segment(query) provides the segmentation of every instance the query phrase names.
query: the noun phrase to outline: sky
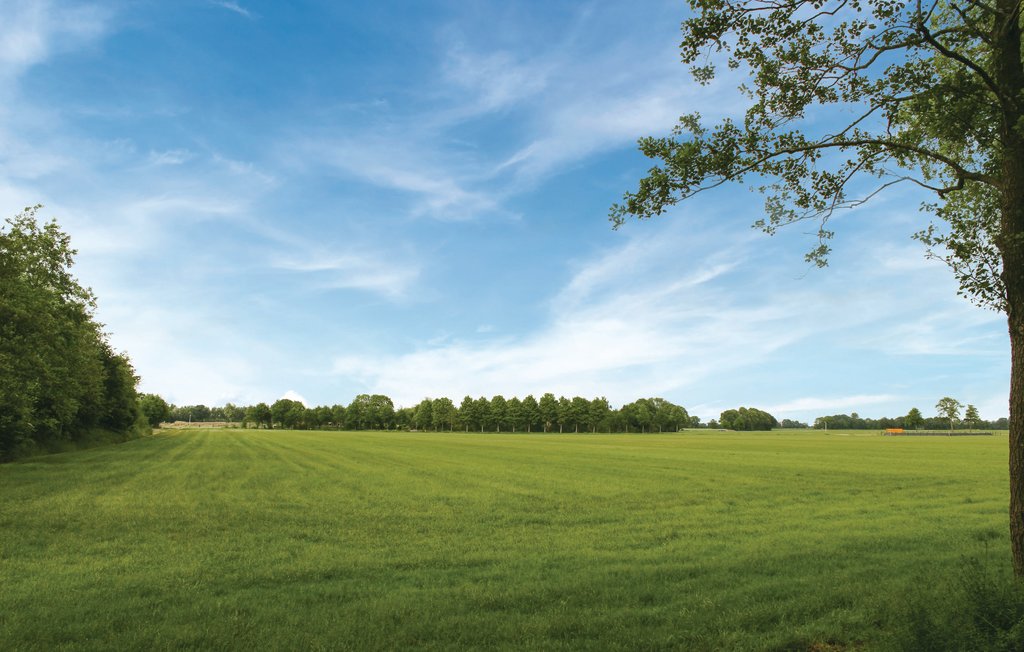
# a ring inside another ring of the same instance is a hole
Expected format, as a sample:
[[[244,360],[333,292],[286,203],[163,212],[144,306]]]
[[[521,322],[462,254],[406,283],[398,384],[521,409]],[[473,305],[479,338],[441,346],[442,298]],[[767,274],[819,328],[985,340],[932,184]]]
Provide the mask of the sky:
[[[904,415],[913,406],[930,416],[944,395],[976,405],[984,419],[1008,415],[1009,347],[1004,317],[959,299],[952,274],[909,237],[928,222],[918,209],[925,195],[899,188],[833,220],[834,253],[826,270],[811,268],[802,256],[816,244],[813,225],[795,225],[770,238],[750,226],[762,215],[763,199],[742,184],[706,192],[655,219],[611,229],[607,211],[652,165],[636,149],[638,137],[667,134],[680,114],[698,110],[710,121],[743,114],[739,77],[727,75],[706,88],[692,82],[677,50],[686,7],[678,0],[502,2],[491,0],[384,0],[369,2],[218,0],[67,2],[55,0],[0,0],[0,215],[37,203],[69,233],[78,252],[74,272],[99,298],[98,316],[115,348],[128,352],[145,390],[177,404],[249,404],[291,396],[311,405],[348,404],[357,393],[383,393],[404,407],[428,397],[558,395],[605,396],[616,406],[643,397],[664,397],[708,421],[726,409],[750,405],[793,420],[851,411],[867,417]]]

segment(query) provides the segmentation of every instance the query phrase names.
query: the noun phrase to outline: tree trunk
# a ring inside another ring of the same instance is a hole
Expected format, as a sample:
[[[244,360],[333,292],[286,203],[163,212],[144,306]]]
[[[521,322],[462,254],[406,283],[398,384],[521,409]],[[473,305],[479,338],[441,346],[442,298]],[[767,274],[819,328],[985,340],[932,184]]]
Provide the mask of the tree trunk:
[[[1010,533],[1014,572],[1018,579],[1024,578],[1024,139],[1019,126],[1024,115],[1018,107],[1017,99],[1024,91],[1024,70],[1021,59],[1021,33],[1018,0],[998,0],[993,18],[993,79],[1005,96],[1012,99],[1002,105],[1000,132],[1002,163],[1001,176],[1000,227],[997,242],[1003,262],[1002,278],[1006,292],[1006,307],[1011,353],[1009,412]]]
[[[1007,308],[1011,357],[1009,403],[1009,461],[1010,483],[1010,522],[1011,544],[1014,572],[1019,579],[1024,577],[1024,243],[1019,242],[1024,234],[1024,227],[1016,230],[1017,242],[1013,255],[1004,254],[1004,278],[1006,282],[1008,303]],[[1022,220],[1018,219],[1018,227]]]
[[[1024,578],[1024,289],[1017,288],[1017,301],[1009,306],[1010,315],[1009,320],[1011,359],[1009,405],[1009,461],[1010,483],[1010,526],[1012,555],[1015,575],[1019,578]],[[1024,264],[1016,268],[1019,275],[1024,274]],[[1024,285],[1021,281],[1016,281],[1016,285]]]

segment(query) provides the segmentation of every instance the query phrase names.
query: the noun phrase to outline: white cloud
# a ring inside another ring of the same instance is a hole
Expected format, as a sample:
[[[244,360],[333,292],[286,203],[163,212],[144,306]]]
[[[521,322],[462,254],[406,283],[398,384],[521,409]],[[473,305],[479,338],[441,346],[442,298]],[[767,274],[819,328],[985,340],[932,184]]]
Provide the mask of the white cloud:
[[[479,167],[460,155],[446,152],[439,146],[418,141],[408,134],[417,132],[413,130],[391,137],[381,134],[368,138],[349,138],[334,140],[321,138],[290,142],[287,147],[291,157],[300,152],[303,165],[313,162],[326,165],[346,177],[357,179],[374,186],[406,193],[413,198],[410,214],[444,220],[468,220],[500,211],[498,197],[486,191],[469,189],[480,180]]]
[[[293,390],[287,390],[281,398],[299,402],[303,405],[309,407],[309,402],[301,395]]]
[[[634,81],[577,89],[546,100],[531,141],[500,164],[498,169],[512,171],[523,181],[533,182],[558,169],[599,152],[630,145],[644,136],[668,133],[680,115],[680,108],[692,104],[694,91],[693,84],[671,76],[668,80],[657,78],[638,83]],[[729,102],[724,101],[723,82],[710,89],[701,89],[705,96],[710,95],[709,104],[728,114]]]
[[[705,240],[697,237],[685,245],[675,238],[665,244],[665,231],[638,236],[624,248],[582,266],[559,297],[551,302],[551,320],[531,335],[517,338],[496,338],[480,342],[448,341],[405,354],[378,356],[344,356],[335,360],[334,373],[358,377],[375,391],[389,394],[402,403],[414,402],[425,395],[506,394],[522,395],[547,391],[586,395],[603,395],[620,402],[648,395],[661,395],[698,383],[712,375],[744,367],[799,339],[813,327],[789,324],[800,298],[772,297],[772,301],[754,306],[741,306],[713,282],[731,269],[731,264],[707,265],[700,256],[689,257]],[[642,284],[635,283],[628,270],[662,264],[680,252],[672,247],[686,247],[680,258],[693,260],[691,270],[654,279],[644,274]],[[711,256],[742,259],[748,252],[743,241]]]
[[[762,408],[777,416],[786,416],[790,414],[811,412],[832,414],[863,410],[864,407],[897,401],[900,397],[890,394],[880,394],[878,395],[858,395],[823,398],[819,397],[805,397],[791,400],[784,403],[772,405]]]
[[[152,165],[180,165],[192,159],[194,154],[185,149],[173,149],[159,152],[151,151],[149,155],[149,160]]]
[[[952,391],[963,384],[948,381],[949,389],[936,390],[932,380],[906,375],[892,352],[923,359],[942,353],[952,360],[979,359],[1005,361],[1006,341],[997,316],[978,310],[955,296],[945,271],[932,266],[890,270],[865,253],[883,248],[885,242],[862,238],[832,268],[795,279],[793,269],[804,271],[798,257],[780,262],[772,252],[777,244],[752,231],[733,233],[734,225],[711,226],[730,210],[728,205],[713,209],[706,200],[668,222],[653,223],[629,231],[625,244],[585,260],[548,304],[548,315],[531,334],[464,339],[448,338],[404,353],[341,356],[334,361],[335,375],[356,378],[366,387],[409,405],[425,396],[520,395],[549,391],[587,396],[604,395],[617,404],[643,396],[661,396],[682,402],[698,414],[715,416],[723,409],[749,403],[789,417],[807,418],[821,412],[881,410],[891,414],[904,413],[923,394]],[[821,386],[862,360],[874,360],[884,369],[873,376],[855,375],[836,386],[864,387],[868,392],[807,395],[807,377],[819,376]],[[801,379],[793,389],[785,386],[791,372]]]
[[[477,115],[506,109],[524,102],[539,95],[547,86],[549,63],[543,60],[533,61],[523,61],[513,53],[505,51],[472,52],[461,42],[450,47],[446,54],[442,70],[443,79],[457,88],[460,100],[457,108],[443,114],[445,120],[458,120]]]
[[[419,275],[419,268],[408,260],[404,261],[384,252],[366,253],[352,254],[325,253],[314,247],[305,247],[301,254],[292,256],[278,256],[271,263],[277,269],[308,274],[313,278],[313,284],[322,289],[354,289],[370,291],[395,299],[405,296]]]
[[[236,2],[229,0],[211,0],[211,4],[215,5],[235,13],[249,19],[254,19],[255,17],[253,13],[241,6]]]
[[[50,2],[46,0],[0,0],[0,16],[4,16],[0,28],[0,74],[7,76],[18,75],[28,68],[44,61],[55,53],[67,51],[98,38],[105,33],[109,19],[109,11],[98,5],[78,5]]]
[[[111,328],[111,344],[117,349],[127,351],[141,379],[140,391],[160,394],[168,401],[180,405],[193,404],[222,405],[226,403],[249,404],[265,400],[273,393],[261,383],[261,362],[274,359],[273,351],[233,329],[218,311],[212,311],[196,298],[188,304],[177,299],[176,293],[164,298],[165,307],[148,301],[143,289],[104,293],[100,298],[99,318]]]
[[[219,194],[161,194],[137,197],[122,195],[114,198],[102,197],[93,205],[82,203],[76,208],[55,203],[48,204],[48,210],[61,216],[61,221],[73,233],[77,246],[93,255],[117,253],[139,256],[150,255],[175,244],[169,234],[184,224],[211,219],[229,219],[241,214],[247,203]]]
[[[408,107],[396,106],[354,129],[348,120],[315,129],[324,133],[292,135],[280,144],[281,155],[298,165],[327,164],[344,177],[412,196],[407,214],[445,220],[468,220],[494,216],[513,217],[505,202],[590,156],[633,144],[642,136],[667,132],[675,125],[681,110],[697,98],[716,108],[706,114],[709,120],[738,112],[736,78],[727,73],[710,88],[696,85],[676,61],[674,37],[659,43],[633,39],[627,33],[618,42],[604,43],[594,52],[592,43],[579,43],[580,29],[571,29],[564,39],[526,57],[488,43],[471,45],[458,36],[448,45],[433,84],[410,91],[416,101]],[[481,121],[507,122],[509,129],[495,128],[499,143],[482,143],[475,134]],[[656,62],[638,68],[636,61]]]

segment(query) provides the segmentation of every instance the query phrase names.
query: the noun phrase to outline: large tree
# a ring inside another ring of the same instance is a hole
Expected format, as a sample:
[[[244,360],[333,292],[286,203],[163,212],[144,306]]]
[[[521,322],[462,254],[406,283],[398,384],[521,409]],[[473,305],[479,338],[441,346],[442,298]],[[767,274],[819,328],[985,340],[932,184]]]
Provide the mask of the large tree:
[[[837,209],[859,205],[895,183],[913,183],[932,193],[933,200],[922,206],[936,218],[917,236],[955,272],[962,296],[1007,314],[1011,351],[1009,406],[1010,526],[1015,573],[1024,576],[1024,75],[1020,0],[933,0],[926,3],[871,0],[689,0],[695,15],[683,23],[682,58],[700,83],[711,83],[720,64],[749,73],[751,80],[744,89],[750,105],[741,121],[727,120],[709,128],[696,113],[683,116],[671,136],[641,139],[641,151],[659,162],[609,215],[617,226],[631,216],[648,218],[709,187],[753,178],[766,197],[766,216],[755,224],[768,232],[801,220],[816,221],[819,240],[807,260],[825,265],[832,233],[827,222]],[[831,115],[833,127],[822,130],[823,120]]]
[[[104,430],[122,437],[141,434],[146,427],[138,412],[137,378],[127,357],[111,349],[101,325],[94,319],[95,298],[90,289],[81,285],[71,272],[76,252],[70,245],[70,239],[53,220],[41,225],[36,217],[40,207],[35,205],[0,224],[0,461],[88,438],[92,431]]]

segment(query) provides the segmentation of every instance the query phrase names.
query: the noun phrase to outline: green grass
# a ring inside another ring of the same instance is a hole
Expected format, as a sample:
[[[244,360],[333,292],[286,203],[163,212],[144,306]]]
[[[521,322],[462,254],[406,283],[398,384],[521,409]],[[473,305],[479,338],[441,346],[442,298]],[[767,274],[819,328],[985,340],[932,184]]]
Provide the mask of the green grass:
[[[221,430],[163,434],[110,447],[43,457],[0,467],[0,649],[370,649],[467,647],[545,649],[876,649],[891,645],[889,629],[904,597],[956,573],[965,558],[984,558],[1001,571],[1008,567],[1006,437],[950,438],[859,437],[817,433],[633,435],[504,435],[345,433]]]

